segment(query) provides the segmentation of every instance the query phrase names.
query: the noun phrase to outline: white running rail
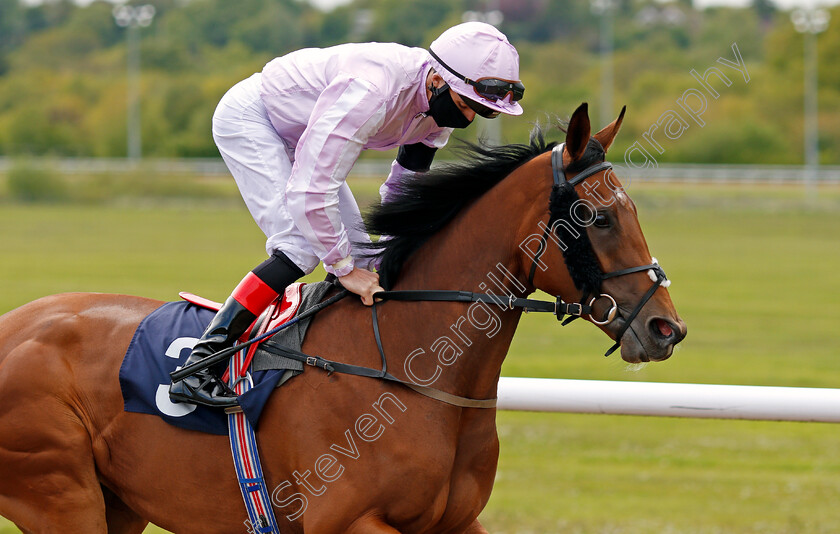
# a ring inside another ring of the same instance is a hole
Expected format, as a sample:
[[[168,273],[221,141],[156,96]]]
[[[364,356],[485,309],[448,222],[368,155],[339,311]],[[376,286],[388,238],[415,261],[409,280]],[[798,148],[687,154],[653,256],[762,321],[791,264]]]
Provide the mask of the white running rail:
[[[498,409],[505,410],[628,415],[639,415],[702,418],[818,422],[840,422],[840,389],[670,383],[551,379],[501,377],[498,390]]]

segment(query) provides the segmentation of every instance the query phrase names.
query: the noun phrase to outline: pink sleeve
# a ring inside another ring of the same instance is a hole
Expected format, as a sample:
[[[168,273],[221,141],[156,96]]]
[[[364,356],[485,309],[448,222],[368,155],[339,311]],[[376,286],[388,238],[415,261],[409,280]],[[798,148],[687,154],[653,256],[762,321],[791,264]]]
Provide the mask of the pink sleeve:
[[[291,175],[286,189],[287,207],[296,226],[312,246],[314,251],[324,263],[327,271],[342,277],[352,269],[351,246],[339,210],[339,190],[367,141],[383,124],[385,116],[385,103],[376,87],[364,80],[343,77],[333,81],[321,94],[312,112],[309,123],[298,143]],[[343,268],[334,269],[330,266],[340,262]]]
[[[392,163],[390,172],[388,178],[382,185],[379,190],[381,199],[381,203],[385,203],[392,194],[398,190],[401,183],[413,176],[414,172],[407,169],[395,160]]]
[[[453,131],[453,128],[443,128],[431,134],[422,142],[427,145],[439,149],[443,148],[447,143]]]

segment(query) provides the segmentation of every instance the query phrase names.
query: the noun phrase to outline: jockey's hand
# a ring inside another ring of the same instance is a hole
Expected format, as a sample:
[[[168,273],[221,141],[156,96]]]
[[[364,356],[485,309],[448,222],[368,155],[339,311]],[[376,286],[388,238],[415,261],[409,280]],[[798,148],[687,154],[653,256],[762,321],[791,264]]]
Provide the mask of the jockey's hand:
[[[365,305],[370,306],[374,303],[373,294],[384,290],[379,284],[379,274],[357,267],[348,274],[338,278],[339,282],[348,290],[360,296]]]

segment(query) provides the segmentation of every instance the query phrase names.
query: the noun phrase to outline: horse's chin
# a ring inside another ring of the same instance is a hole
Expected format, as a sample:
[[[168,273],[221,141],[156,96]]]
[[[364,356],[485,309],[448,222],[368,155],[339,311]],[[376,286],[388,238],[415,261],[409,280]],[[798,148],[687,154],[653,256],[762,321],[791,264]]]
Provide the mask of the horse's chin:
[[[656,362],[668,359],[673,354],[674,344],[669,344],[664,346],[649,338],[644,340],[640,340],[633,328],[629,328],[624,334],[621,340],[621,356],[624,361],[635,364],[635,363]]]

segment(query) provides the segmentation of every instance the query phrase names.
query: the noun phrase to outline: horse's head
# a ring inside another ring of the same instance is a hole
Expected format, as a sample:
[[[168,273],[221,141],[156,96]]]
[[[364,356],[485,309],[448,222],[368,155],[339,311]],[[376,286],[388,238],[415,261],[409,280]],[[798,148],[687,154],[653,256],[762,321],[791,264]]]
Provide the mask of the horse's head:
[[[544,203],[537,209],[539,230],[522,240],[523,265],[529,265],[530,281],[536,287],[567,301],[591,305],[590,313],[582,315],[597,325],[621,346],[621,357],[631,363],[666,360],[686,334],[686,326],[677,313],[666,288],[670,283],[650,253],[638,221],[636,207],[604,158],[621,125],[624,109],[615,121],[591,137],[587,106],[584,102],[573,114],[567,128],[565,144],[555,147],[551,155],[551,172],[554,182],[550,196],[549,221],[545,221]]]

